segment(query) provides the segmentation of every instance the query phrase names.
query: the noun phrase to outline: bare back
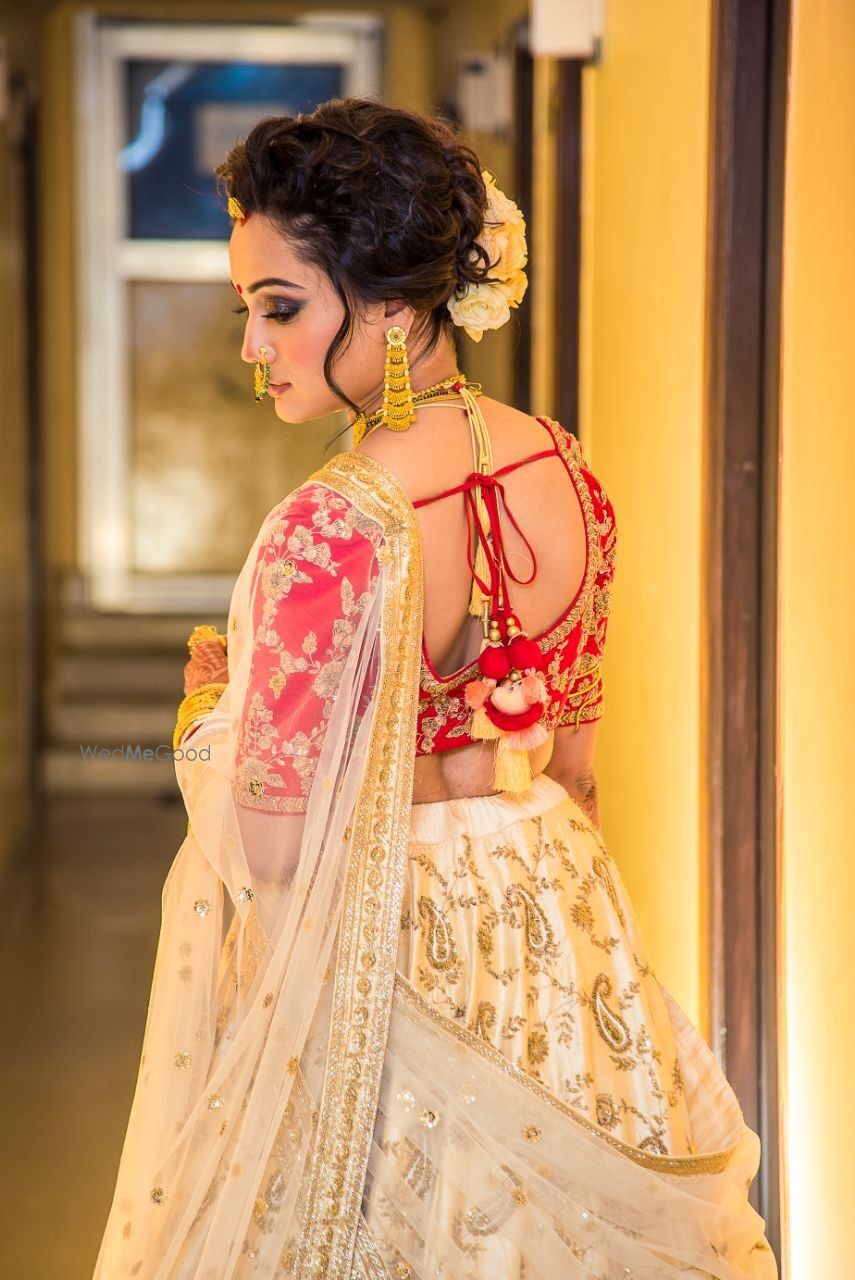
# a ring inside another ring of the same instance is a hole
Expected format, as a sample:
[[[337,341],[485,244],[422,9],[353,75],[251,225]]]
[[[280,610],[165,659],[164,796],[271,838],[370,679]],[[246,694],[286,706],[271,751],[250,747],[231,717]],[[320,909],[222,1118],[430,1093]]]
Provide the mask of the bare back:
[[[502,476],[507,503],[536,556],[536,574],[529,584],[511,583],[511,599],[522,626],[534,638],[550,628],[576,594],[584,578],[586,550],[585,522],[578,496],[562,459],[556,455],[529,462]],[[456,493],[416,509],[424,548],[424,644],[431,666],[441,677],[457,671],[478,656],[483,632],[480,620],[466,613],[472,579],[466,555],[468,532],[463,496]],[[353,451],[375,457],[396,474],[412,502],[459,484],[475,465],[465,409],[462,405],[419,407],[416,422],[405,432],[395,433],[379,428],[369,434]],[[413,803],[491,793],[492,752],[480,742],[416,758]],[[552,445],[547,430],[535,418],[483,395],[478,402],[489,432],[495,469]],[[533,566],[523,540],[503,513],[502,528],[508,558],[516,577],[530,578]],[[566,782],[546,766],[553,754],[553,737],[531,756],[533,773],[544,771]],[[585,725],[584,742],[573,746],[592,755],[595,724]],[[568,737],[564,728],[556,730],[555,739]]]

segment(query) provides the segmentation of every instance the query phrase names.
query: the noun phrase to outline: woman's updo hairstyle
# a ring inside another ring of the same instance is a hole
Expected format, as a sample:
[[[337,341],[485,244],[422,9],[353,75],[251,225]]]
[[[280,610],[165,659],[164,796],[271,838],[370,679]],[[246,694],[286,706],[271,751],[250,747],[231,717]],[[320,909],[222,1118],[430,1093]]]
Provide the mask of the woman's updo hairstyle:
[[[334,382],[330,368],[337,353],[352,333],[353,315],[363,302],[401,300],[425,318],[425,355],[433,350],[443,332],[454,328],[447,304],[452,295],[461,296],[467,284],[488,280],[491,265],[477,239],[485,224],[487,192],[476,152],[462,140],[451,121],[388,105],[373,98],[334,98],[307,114],[263,118],[215,169],[222,195],[236,197],[246,214],[261,213],[282,229],[300,259],[326,272],[346,312],[324,360],[324,377],[335,394],[356,412],[361,411]]]

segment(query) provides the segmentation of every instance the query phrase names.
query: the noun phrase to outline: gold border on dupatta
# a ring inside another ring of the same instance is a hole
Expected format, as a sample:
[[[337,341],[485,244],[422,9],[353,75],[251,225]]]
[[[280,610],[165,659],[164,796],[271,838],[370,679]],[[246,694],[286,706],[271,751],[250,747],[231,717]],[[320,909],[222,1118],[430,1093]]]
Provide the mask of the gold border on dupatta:
[[[699,1155],[669,1156],[649,1152],[626,1143],[589,1119],[553,1093],[540,1082],[514,1064],[496,1047],[433,1008],[402,972],[396,971],[396,987],[405,1004],[488,1061],[538,1098],[638,1164],[655,1172],[671,1175],[707,1175],[723,1171],[734,1157],[737,1146]]]
[[[392,1280],[392,1274],[385,1265],[363,1215],[360,1213],[353,1264],[350,1280]]]
[[[356,802],[346,868],[327,1060],[315,1144],[308,1176],[303,1233],[295,1266],[301,1280],[350,1280],[360,1220],[362,1196],[375,1121],[392,1005],[412,799],[418,702],[420,640],[423,617],[423,568],[421,534],[412,505],[396,476],[385,465],[366,455],[343,453],[332,458],[309,478],[336,491],[381,527],[383,538],[376,553],[383,567],[379,681],[363,778]]]

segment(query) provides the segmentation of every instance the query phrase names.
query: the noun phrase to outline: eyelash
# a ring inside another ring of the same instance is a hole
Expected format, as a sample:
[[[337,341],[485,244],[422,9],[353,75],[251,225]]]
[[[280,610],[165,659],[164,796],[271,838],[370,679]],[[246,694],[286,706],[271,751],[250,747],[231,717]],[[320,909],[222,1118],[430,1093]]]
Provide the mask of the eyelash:
[[[298,313],[301,308],[297,307],[289,311],[280,310],[264,313],[263,318],[277,321],[281,323],[286,323],[294,318]],[[242,304],[232,309],[234,314],[248,314],[248,308]]]

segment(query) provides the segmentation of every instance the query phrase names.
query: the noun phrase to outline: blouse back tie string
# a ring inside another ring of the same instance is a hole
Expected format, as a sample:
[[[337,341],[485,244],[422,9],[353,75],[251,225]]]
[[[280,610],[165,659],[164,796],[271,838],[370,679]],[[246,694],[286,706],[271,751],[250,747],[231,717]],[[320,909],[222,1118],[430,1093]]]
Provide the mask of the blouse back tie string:
[[[530,461],[558,454],[557,446],[507,464],[490,473],[472,472],[464,481],[439,493],[413,502],[413,507],[419,507],[447,496],[462,492],[465,499],[467,523],[467,561],[474,581],[484,599],[489,599],[494,613],[499,613],[509,607],[507,579],[525,586],[536,576],[537,563],[534,551],[510,508],[503,483],[497,478]],[[511,567],[506,553],[500,518],[499,498],[509,520],[519,535],[531,558],[533,568],[527,577],[519,577]],[[474,561],[472,552],[473,534],[476,548]],[[483,553],[479,563],[478,548]]]
[[[463,691],[464,700],[473,710],[471,737],[495,742],[491,784],[494,789],[519,793],[531,785],[532,775],[529,753],[549,737],[542,720],[550,694],[542,674],[542,657],[536,644],[527,638],[512,610],[507,588],[508,579],[525,586],[537,573],[536,555],[509,506],[500,476],[538,458],[561,455],[557,444],[493,470],[490,437],[474,396],[464,386],[459,390],[466,406],[476,467],[462,482],[439,493],[412,502],[415,508],[457,493],[463,493],[467,523],[467,561],[472,578],[468,613],[482,618],[484,637],[478,664],[482,676],[469,681]],[[516,576],[507,558],[500,515],[500,502],[531,557],[532,567],[528,578]]]

